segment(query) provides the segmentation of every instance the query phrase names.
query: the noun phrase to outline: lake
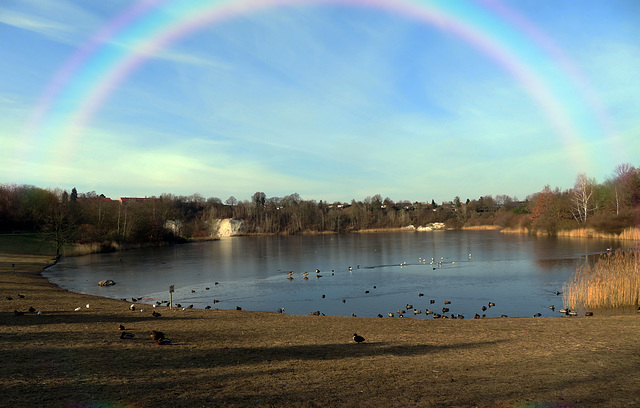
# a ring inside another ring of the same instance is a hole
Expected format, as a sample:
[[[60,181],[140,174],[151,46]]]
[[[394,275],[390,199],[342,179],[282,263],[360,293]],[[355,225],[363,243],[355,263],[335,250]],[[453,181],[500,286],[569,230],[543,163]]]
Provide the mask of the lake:
[[[622,243],[610,240],[542,237],[486,231],[427,231],[287,236],[258,236],[226,238],[222,240],[66,258],[43,273],[50,281],[70,291],[119,299],[143,298],[140,303],[150,303],[169,300],[168,286],[174,284],[173,303],[198,308],[212,307],[274,312],[283,307],[285,313],[302,315],[317,311],[326,315],[372,317],[405,310],[408,304],[421,311],[429,309],[442,314],[442,307],[449,307],[447,315],[460,314],[472,319],[476,313],[488,316],[530,317],[539,312],[544,317],[559,316],[557,309],[562,308],[562,296],[556,294],[578,267],[609,248],[618,248]],[[103,279],[113,279],[118,284],[102,288],[96,284]],[[404,316],[415,318],[432,318],[424,313],[415,314],[409,309]],[[481,310],[492,301],[496,306]]]

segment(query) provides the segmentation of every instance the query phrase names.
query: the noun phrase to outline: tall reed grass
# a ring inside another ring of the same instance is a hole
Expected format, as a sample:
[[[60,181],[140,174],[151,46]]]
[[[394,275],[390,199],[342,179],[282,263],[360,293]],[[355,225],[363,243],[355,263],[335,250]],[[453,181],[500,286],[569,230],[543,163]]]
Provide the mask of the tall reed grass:
[[[638,306],[640,297],[640,253],[635,250],[626,252],[621,251],[603,256],[593,265],[585,265],[576,270],[568,282],[563,285],[563,300],[565,307],[574,309],[579,308],[611,308],[629,306]]]
[[[115,242],[111,241],[107,241],[100,243],[74,244],[75,245],[68,247],[63,248],[63,256],[79,256],[97,253],[104,253],[118,251],[116,250],[121,249],[119,244]]]

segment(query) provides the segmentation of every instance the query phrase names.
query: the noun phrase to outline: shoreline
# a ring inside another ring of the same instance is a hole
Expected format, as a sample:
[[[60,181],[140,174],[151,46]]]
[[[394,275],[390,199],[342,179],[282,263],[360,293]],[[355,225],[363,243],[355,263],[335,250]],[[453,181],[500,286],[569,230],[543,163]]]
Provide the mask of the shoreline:
[[[127,302],[73,293],[57,287],[41,275],[42,270],[53,263],[53,257],[24,255],[0,255],[0,290],[3,296],[19,293],[26,297],[0,302],[0,350],[5,368],[1,388],[6,406],[66,406],[96,402],[150,407],[160,405],[185,407],[198,406],[264,407],[366,406],[376,407],[445,406],[511,407],[517,404],[564,404],[568,406],[607,407],[640,404],[640,357],[637,352],[640,316],[625,316],[549,319],[519,318],[472,320],[432,320],[299,316],[267,312],[160,309],[163,316],[155,319],[150,312],[129,311]],[[149,337],[150,330],[161,330],[174,341],[171,346],[158,346]],[[119,340],[118,324],[124,324],[136,337],[132,340]],[[24,310],[30,304],[44,313],[13,316],[13,309]],[[351,339],[355,331],[367,341],[356,345]]]

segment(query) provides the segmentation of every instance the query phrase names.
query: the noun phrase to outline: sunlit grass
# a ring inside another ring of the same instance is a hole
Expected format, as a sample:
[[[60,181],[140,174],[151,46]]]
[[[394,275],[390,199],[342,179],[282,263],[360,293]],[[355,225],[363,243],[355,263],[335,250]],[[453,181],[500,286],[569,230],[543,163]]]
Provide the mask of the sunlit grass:
[[[618,252],[603,257],[594,264],[580,267],[563,287],[563,299],[565,307],[574,308],[586,307],[591,308],[611,308],[629,306],[638,306],[640,297],[640,255],[638,251]]]

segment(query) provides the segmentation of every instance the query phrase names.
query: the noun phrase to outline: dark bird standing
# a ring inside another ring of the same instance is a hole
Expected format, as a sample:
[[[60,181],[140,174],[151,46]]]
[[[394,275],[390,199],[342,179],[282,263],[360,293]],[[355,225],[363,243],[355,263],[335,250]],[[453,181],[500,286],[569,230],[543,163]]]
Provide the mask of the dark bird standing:
[[[354,332],[353,339],[356,343],[361,343],[365,341],[364,337],[361,336]]]

